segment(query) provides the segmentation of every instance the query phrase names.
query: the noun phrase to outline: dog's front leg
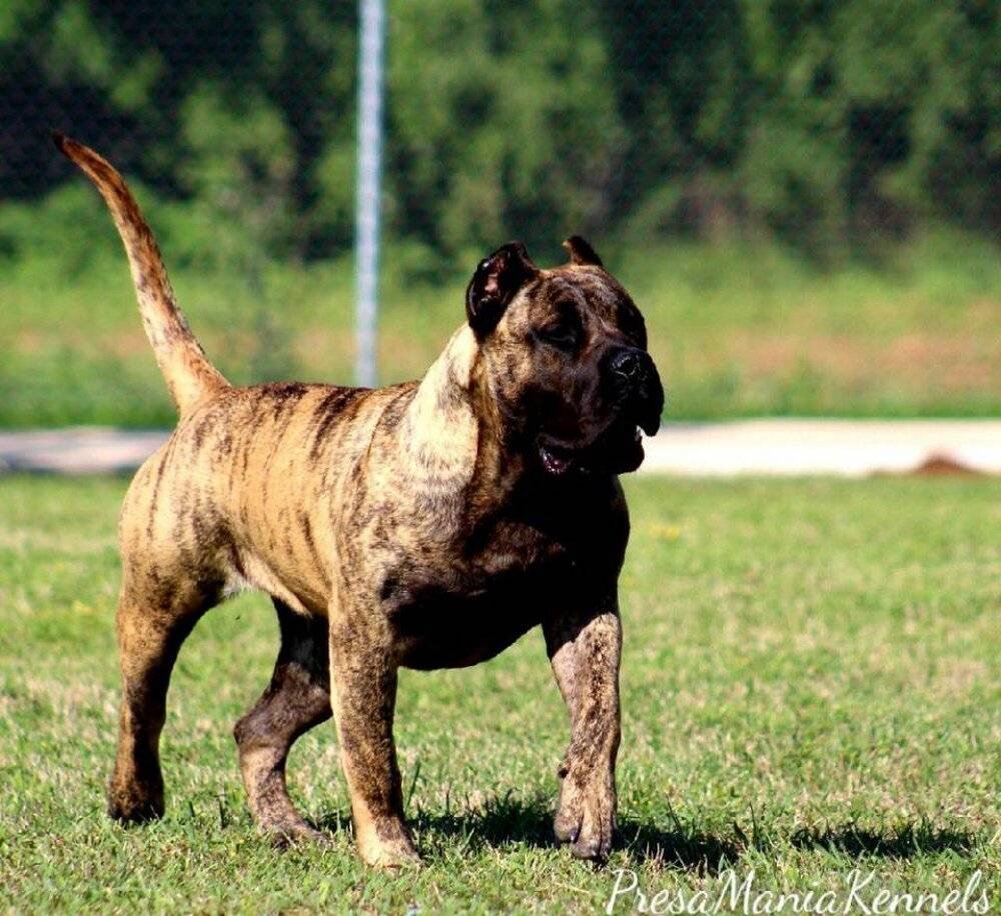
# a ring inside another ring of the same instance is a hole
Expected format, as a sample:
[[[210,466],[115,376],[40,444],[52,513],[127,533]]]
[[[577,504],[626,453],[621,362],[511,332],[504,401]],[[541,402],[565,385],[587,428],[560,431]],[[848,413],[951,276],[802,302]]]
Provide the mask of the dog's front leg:
[[[547,648],[556,680],[569,710],[571,722],[571,741],[558,772],[561,779],[559,803],[554,825],[556,837],[561,842],[570,842],[574,857],[604,860],[610,851],[615,822],[616,794],[614,769],[620,738],[620,716],[618,683],[621,643],[621,627],[614,590],[596,610],[563,613],[543,623]]]
[[[387,642],[374,620],[343,607],[336,612],[332,609],[330,621],[331,700],[337,728],[341,758],[350,796],[356,839],[361,857],[368,864],[384,868],[420,862],[404,819],[400,773],[398,768],[392,730],[397,683],[397,671]]]

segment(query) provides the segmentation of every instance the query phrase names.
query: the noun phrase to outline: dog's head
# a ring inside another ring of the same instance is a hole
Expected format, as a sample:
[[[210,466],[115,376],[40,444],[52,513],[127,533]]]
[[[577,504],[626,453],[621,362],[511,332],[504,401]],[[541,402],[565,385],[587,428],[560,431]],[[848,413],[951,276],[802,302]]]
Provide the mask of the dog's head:
[[[651,435],[658,429],[665,398],[658,372],[647,350],[647,333],[642,315],[622,286],[605,270],[599,257],[585,240],[575,236],[563,244],[570,254],[570,263],[548,271],[536,267],[519,241],[504,245],[479,264],[466,292],[467,319],[480,345],[480,363],[510,443],[528,453],[529,460],[549,475],[560,476],[576,473],[625,472],[635,470],[644,459],[639,428]]]

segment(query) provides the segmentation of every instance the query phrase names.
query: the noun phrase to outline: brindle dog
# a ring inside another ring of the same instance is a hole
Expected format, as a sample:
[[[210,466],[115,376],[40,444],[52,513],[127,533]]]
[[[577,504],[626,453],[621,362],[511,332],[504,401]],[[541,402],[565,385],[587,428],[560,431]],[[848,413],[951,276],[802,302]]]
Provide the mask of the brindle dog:
[[[614,770],[620,735],[618,676],[621,640],[616,585],[628,537],[628,514],[617,474],[637,469],[644,456],[637,425],[651,435],[658,427],[664,397],[640,312],[584,239],[568,239],[569,264],[552,270],[538,269],[519,242],[505,245],[479,264],[467,290],[465,322],[421,381],[370,390],[308,383],[232,387],[206,357],[176,304],[153,235],[119,174],[93,150],[59,135],[56,145],[89,176],[105,199],[124,243],[146,332],[181,418],[169,441],[141,467],[127,492],[119,524],[123,574],[117,619],[123,689],[118,750],[109,790],[109,813],[121,821],[142,821],[163,815],[164,793],[158,750],[170,673],[182,643],[203,613],[235,592],[249,587],[269,593],[277,611],[282,641],[270,686],[234,729],[252,816],[276,840],[323,839],[296,811],[286,791],[284,762],[295,739],[334,714],[360,855],[369,864],[391,867],[418,860],[405,819],[392,729],[398,667],[430,669],[471,665],[492,657],[540,623],[557,683],[569,709],[572,737],[562,765],[555,833],[579,858],[602,859],[610,852],[616,805]]]

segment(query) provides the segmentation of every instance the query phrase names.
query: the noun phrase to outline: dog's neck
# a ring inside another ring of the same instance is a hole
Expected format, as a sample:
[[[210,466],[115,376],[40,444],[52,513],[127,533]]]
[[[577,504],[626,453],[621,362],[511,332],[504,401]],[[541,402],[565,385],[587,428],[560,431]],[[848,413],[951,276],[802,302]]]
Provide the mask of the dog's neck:
[[[470,326],[464,325],[452,335],[444,350],[428,370],[416,391],[402,424],[402,444],[408,453],[410,467],[417,469],[423,486],[438,490],[466,490],[472,482],[497,495],[507,492],[522,471],[522,460],[505,454],[501,419],[480,359],[480,346]]]

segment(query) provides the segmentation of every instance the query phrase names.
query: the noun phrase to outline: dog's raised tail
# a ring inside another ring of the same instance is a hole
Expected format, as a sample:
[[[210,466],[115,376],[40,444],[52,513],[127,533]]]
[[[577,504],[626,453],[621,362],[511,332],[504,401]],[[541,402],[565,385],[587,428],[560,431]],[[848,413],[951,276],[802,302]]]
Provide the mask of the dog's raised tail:
[[[230,384],[208,359],[177,304],[156,241],[135,200],[119,173],[101,156],[89,148],[59,133],[53,133],[53,139],[58,149],[78,166],[94,183],[108,205],[126,251],[145,330],[172,397],[182,416],[198,402]]]

